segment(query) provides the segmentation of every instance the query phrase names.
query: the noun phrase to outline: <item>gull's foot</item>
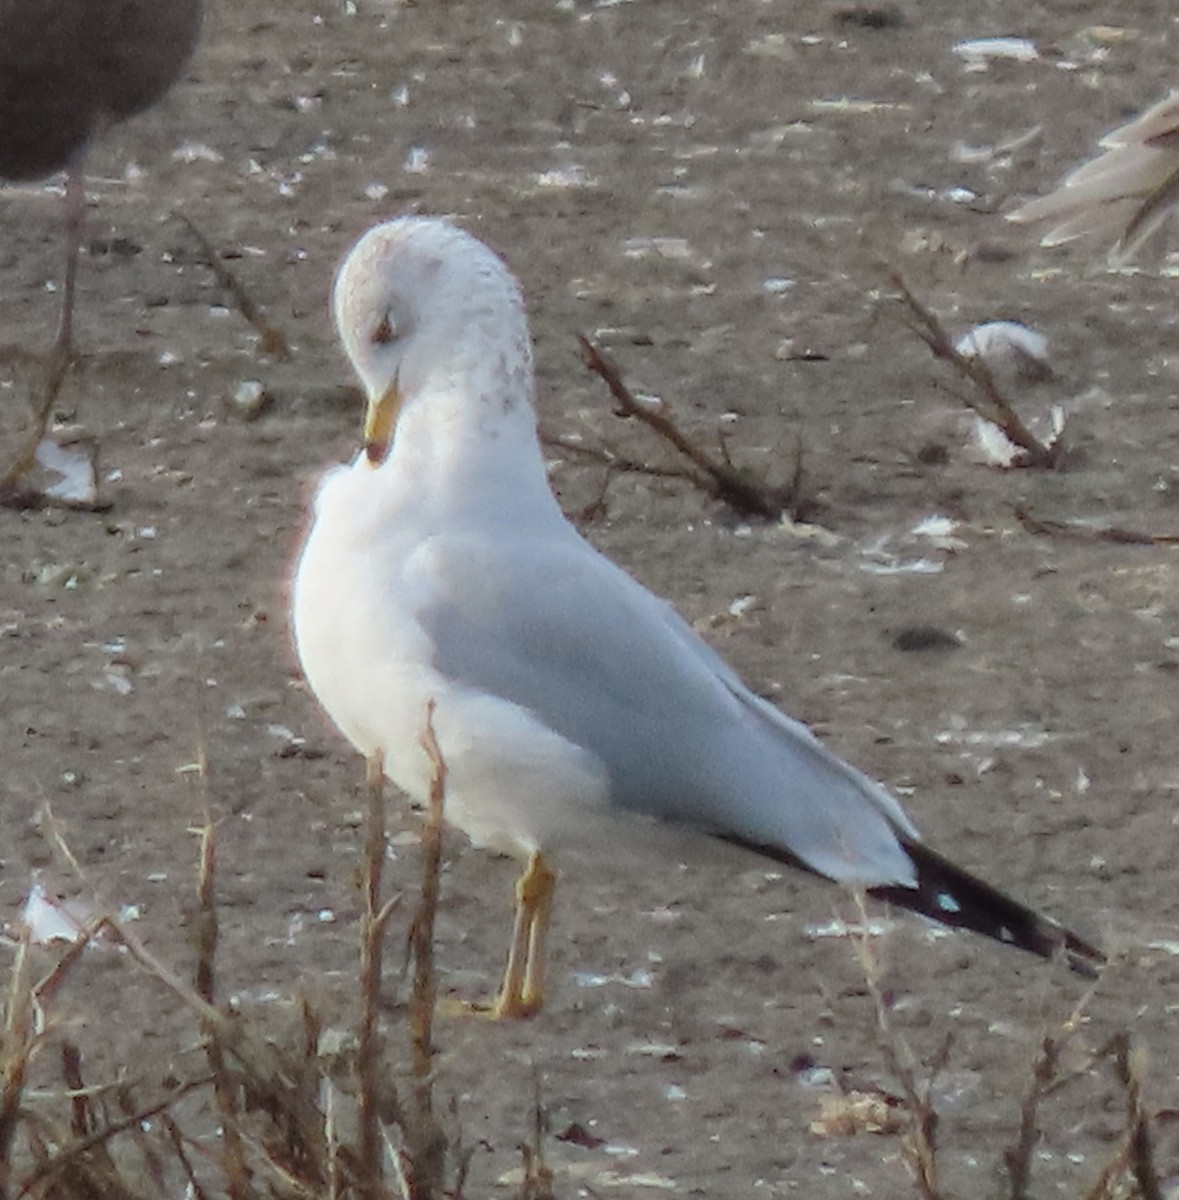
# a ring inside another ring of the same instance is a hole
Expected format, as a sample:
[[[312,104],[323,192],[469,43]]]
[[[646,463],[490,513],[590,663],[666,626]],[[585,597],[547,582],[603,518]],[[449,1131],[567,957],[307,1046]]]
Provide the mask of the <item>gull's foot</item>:
[[[488,1020],[526,1020],[535,1017],[543,1008],[543,1000],[539,997],[507,997],[501,996],[491,1003],[463,1000],[455,998],[444,998],[437,1002],[437,1013],[446,1018],[456,1018],[473,1017]]]

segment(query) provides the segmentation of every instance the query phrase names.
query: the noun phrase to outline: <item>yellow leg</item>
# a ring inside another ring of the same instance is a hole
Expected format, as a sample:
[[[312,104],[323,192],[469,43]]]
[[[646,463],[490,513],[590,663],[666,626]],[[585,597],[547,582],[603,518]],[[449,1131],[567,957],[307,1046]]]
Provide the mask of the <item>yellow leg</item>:
[[[516,884],[516,908],[512,940],[508,961],[500,991],[489,1015],[495,1019],[524,1019],[534,1016],[542,1008],[547,934],[550,921],[556,877],[539,852],[534,851],[525,870]]]
[[[525,1006],[530,1006],[532,1012],[538,1012],[542,1006],[547,960],[547,940],[556,886],[556,876],[540,856],[536,854],[534,862],[530,862],[529,873],[538,877],[535,886],[537,893],[534,903],[529,939],[529,954],[522,999]]]

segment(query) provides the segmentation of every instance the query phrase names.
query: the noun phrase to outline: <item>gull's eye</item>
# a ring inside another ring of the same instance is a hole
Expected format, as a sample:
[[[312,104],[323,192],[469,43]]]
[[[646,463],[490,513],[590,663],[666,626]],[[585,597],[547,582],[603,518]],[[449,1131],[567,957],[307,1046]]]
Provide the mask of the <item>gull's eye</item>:
[[[371,339],[373,344],[384,345],[391,343],[395,338],[396,334],[394,326],[387,312],[372,332]]]

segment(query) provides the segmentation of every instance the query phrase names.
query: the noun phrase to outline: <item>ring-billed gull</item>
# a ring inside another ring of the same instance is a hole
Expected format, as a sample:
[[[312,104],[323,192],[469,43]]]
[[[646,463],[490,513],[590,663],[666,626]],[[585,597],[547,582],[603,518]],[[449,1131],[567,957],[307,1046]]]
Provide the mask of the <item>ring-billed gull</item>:
[[[638,826],[674,823],[796,865],[956,926],[971,928],[1046,957],[1062,950],[1076,963],[1101,960],[1100,953],[1076,935],[974,878],[925,846],[892,795],[827,750],[806,728],[754,694],[675,612],[589,545],[564,517],[549,487],[536,429],[529,331],[519,286],[500,259],[480,241],[440,219],[400,218],[370,229],[346,257],[335,280],[334,305],[338,333],[369,397],[363,450],[352,463],[327,472],[292,587],[295,642],[307,681],[339,729],[404,792],[420,801],[427,797],[433,768],[419,741],[430,702],[436,738],[447,767],[446,817],[475,841],[524,858],[511,951],[494,1015],[529,1016],[542,1003],[545,941],[556,877],[546,858],[556,846],[606,831],[618,848]]]
[[[203,0],[0,0],[0,179],[34,180],[66,169],[67,263],[57,355],[68,355],[71,339],[74,290],[84,211],[82,161],[90,141],[107,126],[143,111],[162,97],[188,62],[202,22]]]

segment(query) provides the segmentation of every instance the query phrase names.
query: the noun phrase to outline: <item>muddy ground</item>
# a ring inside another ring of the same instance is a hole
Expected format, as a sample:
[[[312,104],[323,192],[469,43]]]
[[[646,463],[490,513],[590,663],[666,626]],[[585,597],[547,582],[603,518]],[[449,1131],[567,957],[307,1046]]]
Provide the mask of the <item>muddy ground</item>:
[[[1096,246],[1046,252],[1000,213],[1050,185],[1108,129],[1163,93],[1174,77],[1165,4],[900,4],[900,27],[848,20],[841,6],[778,0],[393,4],[216,2],[190,73],[161,107],[106,136],[89,160],[90,219],[77,322],[82,356],[56,407],[65,433],[97,439],[107,512],[4,511],[0,610],[1,912],[12,923],[33,880],[138,909],[134,929],[160,958],[186,970],[196,839],[207,805],[220,820],[221,988],[249,1013],[278,1021],[302,993],[337,1027],[353,1019],[362,765],[317,710],[294,669],[286,587],[317,474],[355,452],[361,408],[326,312],[334,265],[366,226],[407,209],[452,215],[507,257],[531,304],[545,430],[662,463],[665,450],[616,416],[577,356],[575,333],[595,334],[638,388],[663,396],[693,434],[772,480],[789,477],[799,443],[820,540],[734,515],[684,481],[623,473],[554,449],[553,482],[571,515],[603,502],[584,534],[684,612],[748,679],[897,791],[930,841],[994,882],[1090,932],[1123,958],[1096,989],[1071,1062],[1126,1029],[1148,1050],[1150,1106],[1179,1106],[1177,833],[1179,637],[1175,548],[1032,534],[1013,512],[1179,535],[1176,285],[1161,257],[1132,273],[1109,273]],[[830,886],[756,862],[685,868],[656,857],[637,875],[581,874],[559,894],[548,1009],[528,1025],[446,1020],[439,1029],[438,1085],[475,1153],[468,1194],[493,1195],[529,1132],[534,1075],[556,1134],[581,1125],[595,1146],[548,1140],[560,1195],[912,1195],[895,1135],[821,1136],[808,1128],[834,1087],[895,1089],[876,1041],[874,1009],[849,943],[816,935],[849,902]],[[947,1194],[992,1195],[1036,1049],[1086,992],[1064,969],[898,917],[877,941],[896,1024],[924,1060],[954,1040],[936,1087]],[[970,461],[951,380],[888,304],[883,263],[897,267],[954,332],[994,316],[1022,319],[1049,336],[1058,379],[1025,396],[1032,407],[1065,406],[1073,455],[1066,470],[1000,472]],[[0,332],[6,426],[17,425],[55,323],[62,233],[53,189],[0,187]],[[97,1082],[124,1068],[163,1078],[195,1036],[189,1016],[115,954],[93,951],[57,1002]],[[437,950],[445,993],[489,994],[505,949],[513,865],[455,842],[449,849]],[[1101,1065],[1045,1106],[1036,1194],[1080,1196],[1119,1147],[1123,1097]],[[173,212],[200,228],[294,351],[288,362],[267,357]],[[993,34],[1032,38],[1040,57],[969,71],[954,43]],[[47,803],[65,827],[88,883],[55,863],[37,815]],[[397,808],[394,886],[414,888],[416,818]],[[902,651],[896,635],[918,625],[954,634],[958,649]],[[250,422],[228,400],[246,380],[262,382],[271,406]],[[949,547],[910,532],[932,514],[956,521]],[[207,788],[182,768],[206,755]],[[1162,1173],[1179,1173],[1179,1157],[1161,1146]]]

